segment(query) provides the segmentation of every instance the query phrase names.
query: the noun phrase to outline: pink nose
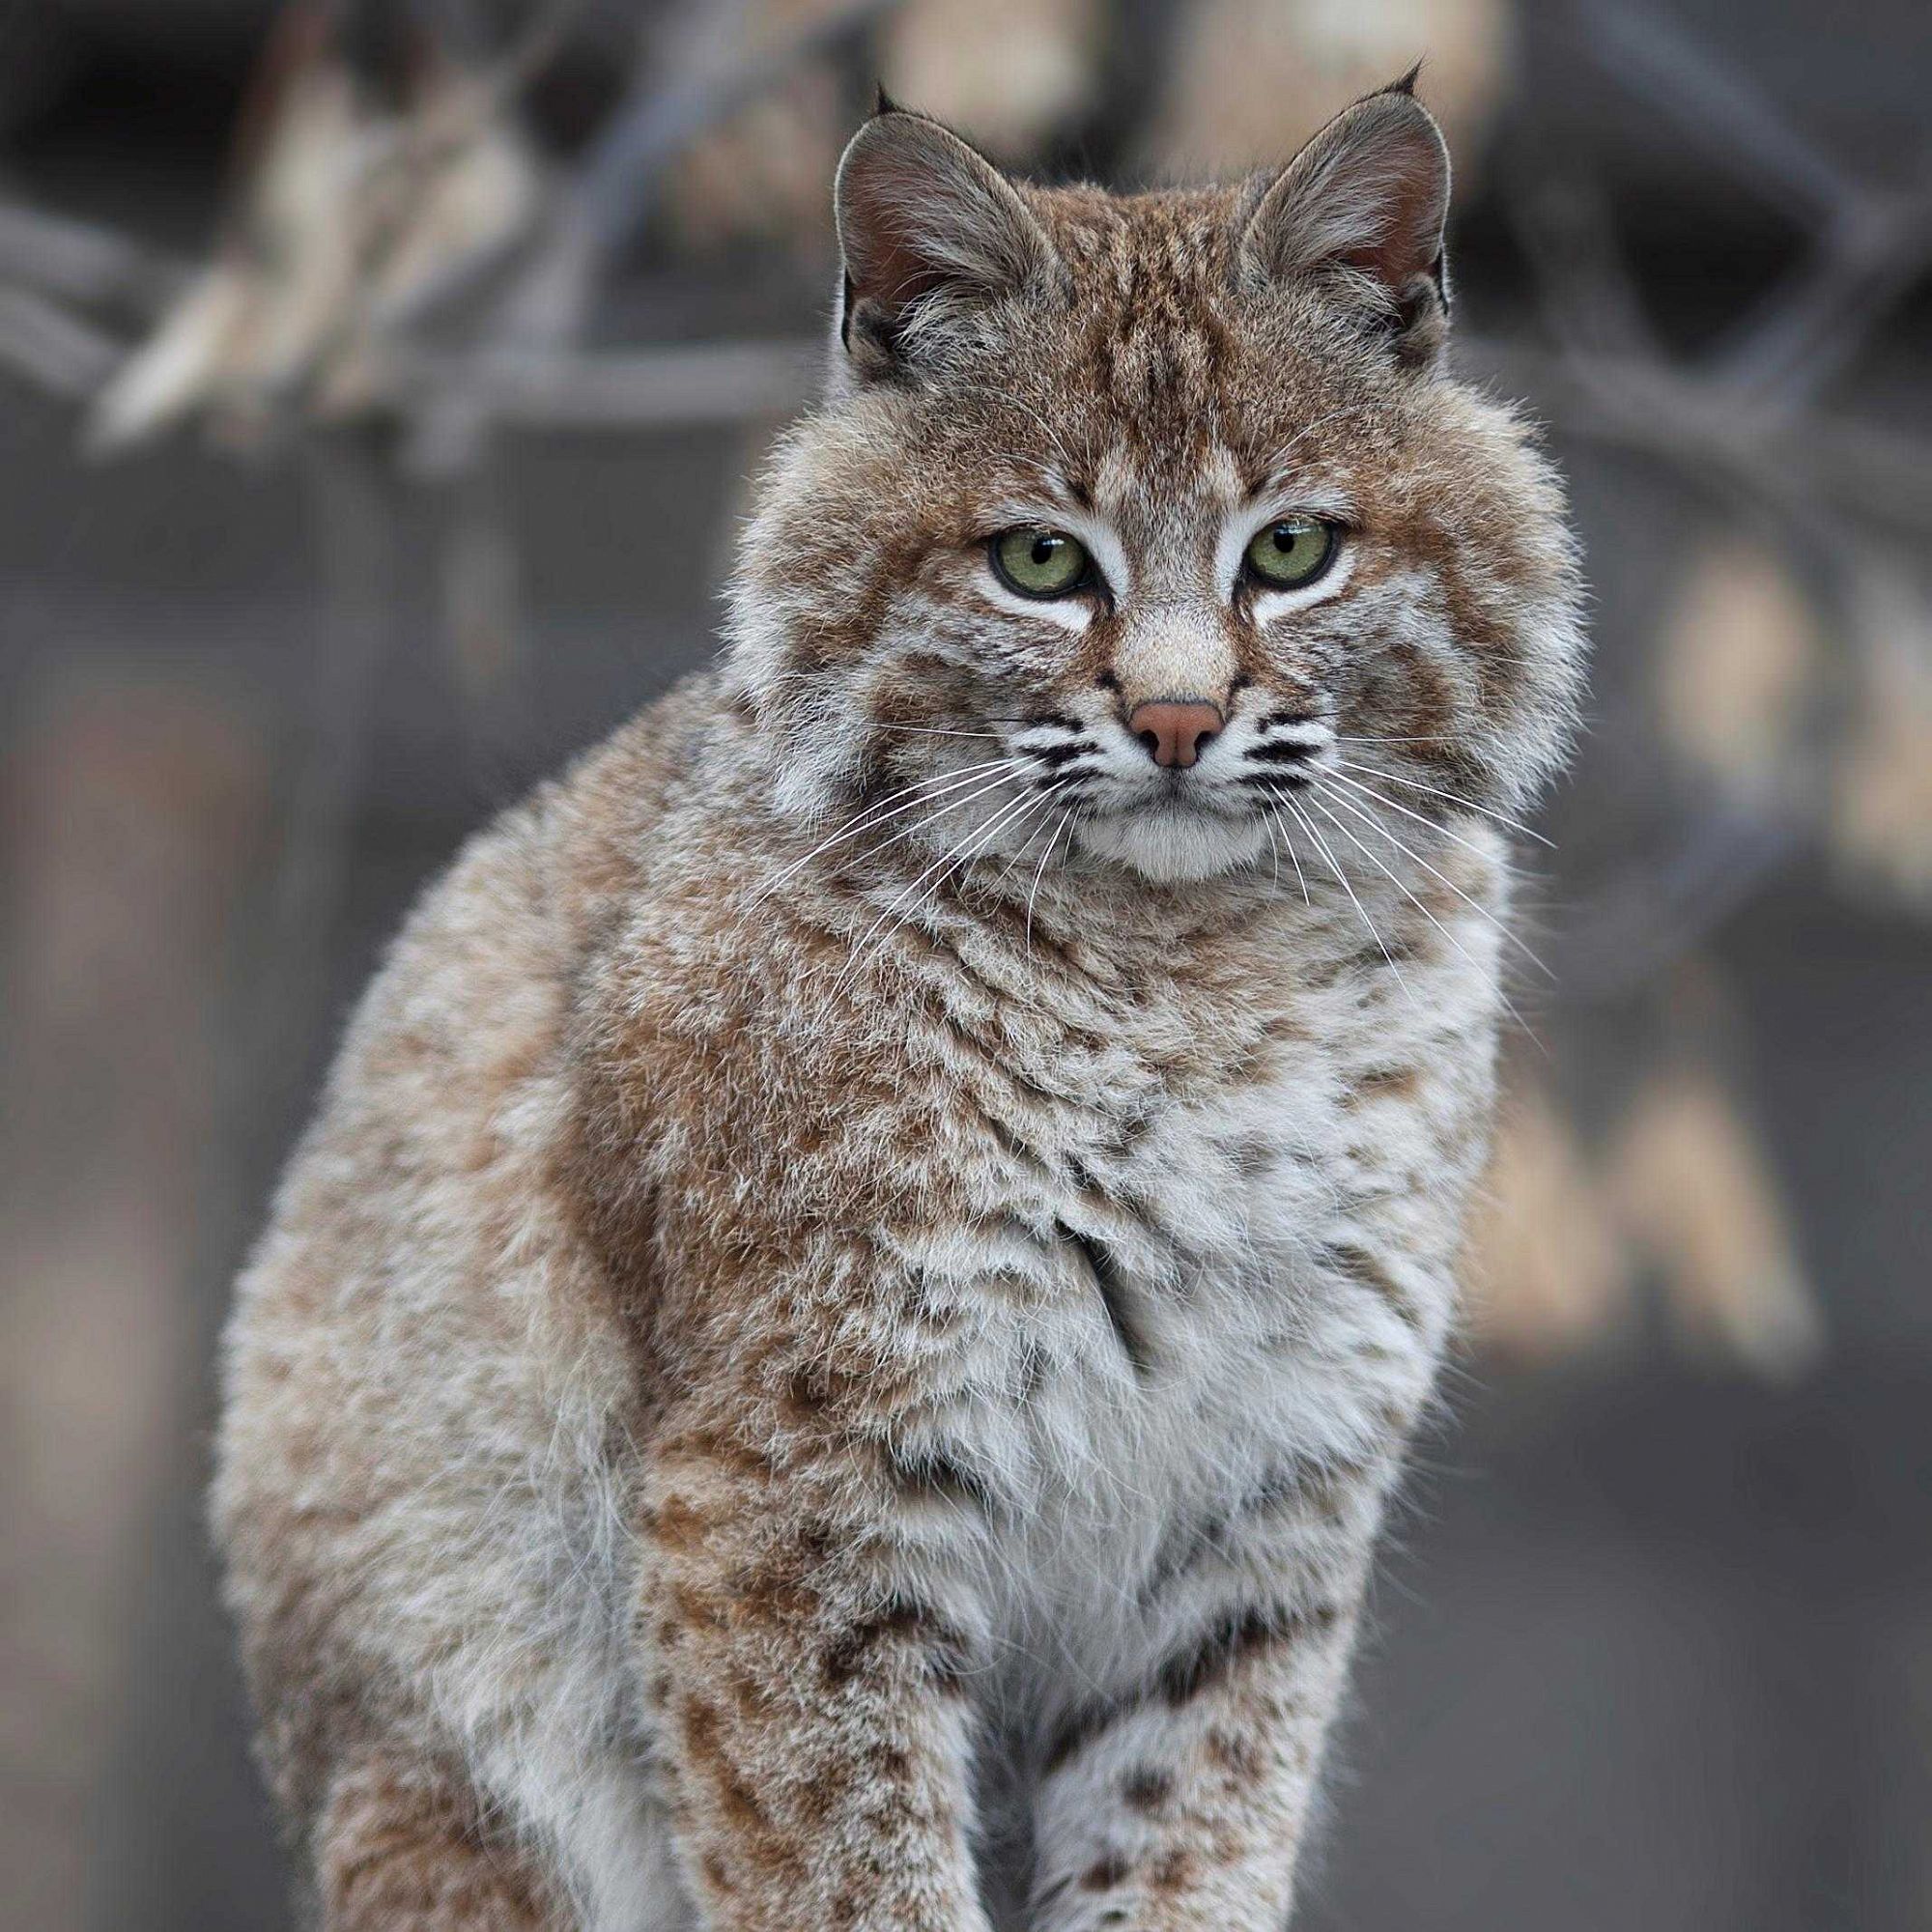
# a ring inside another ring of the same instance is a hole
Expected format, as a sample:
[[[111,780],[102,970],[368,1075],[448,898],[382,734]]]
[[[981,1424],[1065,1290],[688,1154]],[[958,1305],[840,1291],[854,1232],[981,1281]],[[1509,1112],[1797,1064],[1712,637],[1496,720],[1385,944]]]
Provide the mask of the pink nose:
[[[1145,744],[1158,765],[1165,767],[1191,767],[1196,761],[1202,745],[1219,733],[1225,722],[1220,708],[1208,700],[1191,699],[1148,701],[1136,707],[1128,718],[1128,729]]]

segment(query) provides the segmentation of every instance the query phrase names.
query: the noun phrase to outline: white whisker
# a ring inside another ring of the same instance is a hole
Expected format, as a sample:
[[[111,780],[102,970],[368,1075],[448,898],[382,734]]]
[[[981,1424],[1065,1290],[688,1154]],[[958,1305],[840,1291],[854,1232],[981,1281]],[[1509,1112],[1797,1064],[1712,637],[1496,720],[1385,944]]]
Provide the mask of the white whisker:
[[[1463,957],[1486,979],[1492,975],[1492,965],[1476,958],[1454,933],[1394,871],[1317,800],[1311,800],[1341,835],[1348,838],[1448,941]],[[1496,990],[1498,1000],[1516,1023],[1540,1049],[1547,1051],[1543,1042],[1498,983]]]
[[[1493,856],[1472,840],[1437,820],[1385,796],[1360,781],[1331,768],[1319,772],[1322,780],[1345,787],[1406,817],[1487,861]]]
[[[1023,775],[1023,769],[999,770],[989,778],[985,778],[973,789],[910,826],[903,828],[885,841],[879,849],[884,850],[905,838],[916,836],[953,811],[983,798],[1007,784],[1016,782]],[[1015,765],[1023,768],[1026,760],[1015,760]]]
[[[1536,830],[1493,810],[1442,789],[1395,774],[1365,766],[1346,758],[1337,758],[1334,763],[1349,770],[1378,778],[1451,802],[1463,810],[1491,819],[1508,829],[1529,838],[1554,850],[1554,841]]]
[[[766,884],[752,902],[755,906],[817,857],[836,846],[933,801],[944,798],[990,773],[1001,774],[992,782],[1002,782],[1007,775],[1037,761],[1029,753],[983,762],[905,786],[864,808],[855,816]],[[887,810],[897,800],[907,801]]]
[[[1265,816],[1280,826],[1282,841],[1286,847],[1307,908],[1312,912],[1312,896],[1289,830],[1278,806],[1264,807]],[[1276,862],[1278,877],[1279,848]]]
[[[952,871],[969,863],[1002,827],[1034,803],[1031,793],[1001,807],[961,850],[944,852],[895,897],[855,945],[851,958],[838,982],[842,987],[856,978],[868,944],[890,923],[907,923],[925,896],[926,882],[932,880],[934,893]],[[906,911],[895,923],[894,916],[904,903]]]
[[[1045,827],[1050,814],[1056,793],[1063,788],[1066,781],[1056,779],[1048,783],[1041,791],[1037,802],[1040,815],[1039,822],[1030,829],[1025,838],[1001,872],[997,883],[1003,885],[1025,859],[1033,841]]]
[[[1271,885],[1271,895],[1278,895],[1281,882],[1280,862],[1282,854],[1281,845],[1272,817],[1264,807],[1264,825],[1266,830],[1273,856],[1273,866]]]
[[[1556,975],[1524,941],[1492,912],[1412,849],[1371,813],[1348,800],[1337,797],[1335,802],[1373,827],[1379,836],[1444,886],[1480,917],[1492,926],[1505,941],[1516,946],[1538,969],[1553,980]]]
[[[1011,762],[1017,754],[1011,754],[918,779],[864,806],[824,844],[814,847],[800,864],[808,862],[841,837],[867,828],[867,821],[898,800],[911,800],[915,803],[943,794],[954,785]]]
[[[1022,821],[1037,802],[1030,797],[1023,797],[1001,809],[954,856],[926,894],[916,899],[899,923],[908,923],[922,904],[933,899],[949,878],[965,870],[986,848],[1000,833]]]
[[[1388,949],[1374,925],[1352,885],[1319,831],[1292,797],[1285,793],[1274,793],[1303,826],[1353,904],[1365,926],[1389,966],[1392,974],[1407,998],[1414,1002],[1414,997]]]
[[[1071,823],[1075,813],[1075,808],[1069,806],[1064,812],[1048,841],[1029,890],[1025,915],[1025,934],[1027,956],[1032,957],[1031,935],[1035,901],[1049,862],[1062,835]]]

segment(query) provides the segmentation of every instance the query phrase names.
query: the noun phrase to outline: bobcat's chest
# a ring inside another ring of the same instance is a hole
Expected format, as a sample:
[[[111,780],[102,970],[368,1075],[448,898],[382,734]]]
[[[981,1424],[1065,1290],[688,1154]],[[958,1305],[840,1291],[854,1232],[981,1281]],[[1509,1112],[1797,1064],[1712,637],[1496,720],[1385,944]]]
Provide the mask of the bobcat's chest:
[[[917,1152],[947,1207],[900,1245],[917,1303],[933,1318],[914,1335],[917,1393],[905,1411],[912,1488],[946,1492],[906,1526],[908,1549],[928,1553],[984,1607],[1020,1713],[1037,1682],[1103,1685],[1161,1655],[1160,1582],[1174,1551],[1313,1471],[1370,1467],[1393,1449],[1423,1395],[1445,1324],[1460,1196],[1478,1146],[1489,1036],[1484,990],[1414,964],[1400,1004],[1374,983],[1264,963],[1242,980],[1224,971],[1210,989],[1150,970],[1104,1008],[1048,984],[1032,1005],[957,1004],[938,1045]]]
[[[1002,1504],[982,1533],[1023,1654],[1055,1653],[1081,1671],[1102,1670],[1141,1640],[1134,1604],[1179,1524],[1212,1518],[1290,1461],[1320,1462],[1360,1438],[1366,1402],[1348,1298],[1332,1293],[1319,1256],[1342,1178],[1320,1150],[1337,1144],[1332,1084],[1306,1063],[1204,1098],[1083,1108],[1058,1122],[1058,1137],[1005,1186],[995,1248],[982,1258],[973,1372],[951,1407],[950,1430]]]

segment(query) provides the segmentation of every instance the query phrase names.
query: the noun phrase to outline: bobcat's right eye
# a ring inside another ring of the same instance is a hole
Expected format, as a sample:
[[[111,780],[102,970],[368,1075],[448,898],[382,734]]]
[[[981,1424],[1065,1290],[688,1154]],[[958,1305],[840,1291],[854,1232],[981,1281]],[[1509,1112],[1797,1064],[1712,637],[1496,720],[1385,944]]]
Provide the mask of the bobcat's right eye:
[[[1063,532],[1035,528],[1016,528],[993,538],[989,553],[996,575],[1007,586],[1023,596],[1039,599],[1057,598],[1086,586],[1092,581],[1092,564],[1088,552],[1078,540]]]

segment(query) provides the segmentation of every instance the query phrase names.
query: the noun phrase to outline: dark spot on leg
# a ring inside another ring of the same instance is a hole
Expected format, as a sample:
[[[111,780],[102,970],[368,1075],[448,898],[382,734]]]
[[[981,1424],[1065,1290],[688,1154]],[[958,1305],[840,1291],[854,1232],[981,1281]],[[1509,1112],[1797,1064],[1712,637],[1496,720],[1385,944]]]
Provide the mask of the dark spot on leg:
[[[1423,1324],[1423,1312],[1381,1261],[1367,1250],[1351,1244],[1339,1244],[1328,1249],[1331,1261],[1343,1273],[1382,1298],[1405,1324],[1418,1329]]]
[[[1109,1705],[1095,1701],[1078,1707],[1065,1719],[1051,1736],[1041,1766],[1042,1776],[1052,1776],[1091,1742],[1109,1727],[1127,1706]]]
[[[1350,1100],[1357,1102],[1371,1098],[1406,1099],[1413,1096],[1419,1088],[1421,1080],[1420,1068],[1409,1066],[1372,1068],[1361,1075]]]
[[[1177,1847],[1161,1855],[1149,1869],[1147,1880],[1150,1890],[1170,1893],[1183,1889],[1193,1879],[1196,1867],[1192,1853]]]
[[[1254,1740],[1216,1726],[1208,1733],[1204,1747],[1209,1762],[1238,1779],[1249,1782],[1259,1777],[1264,1770],[1264,1758],[1260,1747]]]
[[[1094,1864],[1080,1877],[1079,1886],[1082,1890],[1095,1892],[1111,1890],[1121,1884],[1130,1875],[1131,1867],[1125,1860],[1118,1855],[1108,1854]]]
[[[963,1680],[970,1665],[970,1647],[965,1637],[930,1608],[908,1600],[895,1599],[877,1614],[850,1626],[823,1652],[821,1666],[826,1684],[835,1689],[843,1688],[891,1651],[908,1649],[920,1656],[929,1681],[950,1691]]]
[[[1159,1690],[1171,1707],[1178,1708],[1195,1698],[1204,1689],[1226,1680],[1247,1662],[1294,1642],[1324,1634],[1337,1620],[1337,1610],[1326,1605],[1300,1612],[1278,1605],[1265,1608],[1251,1608],[1230,1615],[1210,1630],[1202,1641],[1172,1654],[1155,1674]]]
[[[1159,1812],[1172,1798],[1175,1786],[1174,1775],[1164,1769],[1151,1766],[1141,1766],[1129,1771],[1122,1782],[1122,1797],[1129,1808],[1147,1814]]]

